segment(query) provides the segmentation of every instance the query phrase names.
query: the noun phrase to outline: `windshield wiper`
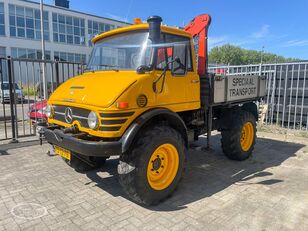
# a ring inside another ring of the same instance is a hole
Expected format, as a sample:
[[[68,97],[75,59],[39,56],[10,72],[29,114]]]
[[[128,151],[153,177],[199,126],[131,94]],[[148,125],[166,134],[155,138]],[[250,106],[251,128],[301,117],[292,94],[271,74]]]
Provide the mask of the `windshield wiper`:
[[[102,64],[92,64],[91,66],[108,67],[113,68],[109,70],[117,71],[117,72],[120,70],[115,68],[117,67],[121,67],[119,66],[114,65]],[[84,69],[87,70],[95,71],[96,70],[92,70],[92,69],[88,67]]]
[[[84,71],[95,71],[93,70],[92,69],[87,67],[87,68],[84,69]]]

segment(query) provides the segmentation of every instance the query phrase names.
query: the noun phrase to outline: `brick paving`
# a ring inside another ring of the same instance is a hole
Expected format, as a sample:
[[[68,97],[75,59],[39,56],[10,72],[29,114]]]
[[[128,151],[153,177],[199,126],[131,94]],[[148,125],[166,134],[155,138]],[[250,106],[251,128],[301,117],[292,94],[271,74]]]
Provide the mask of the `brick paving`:
[[[191,149],[189,153],[187,167],[184,177],[175,193],[166,201],[156,207],[143,207],[136,204],[127,199],[118,182],[116,170],[118,161],[116,158],[108,160],[106,165],[101,169],[82,174],[76,172],[68,166],[57,156],[51,157],[47,155],[48,145],[39,146],[31,142],[23,143],[23,147],[18,148],[7,145],[0,145],[0,230],[134,230],[269,230],[308,230],[308,139],[288,138],[279,135],[259,134],[266,138],[259,138],[252,158],[243,162],[230,161],[222,154],[219,134],[213,138],[213,150],[204,152],[198,148]],[[33,210],[25,208],[20,212],[20,205],[30,205],[37,206],[37,218],[33,217]],[[13,216],[20,213],[30,215],[26,218]]]

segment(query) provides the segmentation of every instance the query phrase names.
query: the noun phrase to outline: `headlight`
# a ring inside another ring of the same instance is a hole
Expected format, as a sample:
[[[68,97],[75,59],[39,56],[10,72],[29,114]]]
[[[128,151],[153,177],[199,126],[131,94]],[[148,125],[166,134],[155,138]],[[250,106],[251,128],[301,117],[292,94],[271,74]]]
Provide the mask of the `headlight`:
[[[45,108],[45,112],[47,117],[50,118],[53,116],[53,107],[51,105],[47,105]],[[44,108],[43,109],[44,111]]]
[[[89,128],[94,129],[96,129],[98,125],[98,118],[95,112],[90,112],[88,116],[88,124]]]

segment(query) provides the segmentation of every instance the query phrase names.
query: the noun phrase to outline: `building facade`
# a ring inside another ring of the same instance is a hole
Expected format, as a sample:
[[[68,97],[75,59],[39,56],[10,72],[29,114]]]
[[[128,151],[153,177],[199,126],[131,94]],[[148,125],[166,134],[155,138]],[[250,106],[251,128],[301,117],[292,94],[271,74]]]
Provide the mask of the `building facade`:
[[[43,20],[44,29],[45,49],[46,59],[55,59],[72,62],[87,62],[92,49],[91,38],[97,34],[117,28],[129,25],[128,23],[111,19],[88,14],[72,10],[63,6],[68,6],[69,1],[63,0],[55,1],[55,5],[44,5]],[[42,59],[41,44],[40,3],[24,0],[0,0],[0,57],[11,56],[15,58]]]

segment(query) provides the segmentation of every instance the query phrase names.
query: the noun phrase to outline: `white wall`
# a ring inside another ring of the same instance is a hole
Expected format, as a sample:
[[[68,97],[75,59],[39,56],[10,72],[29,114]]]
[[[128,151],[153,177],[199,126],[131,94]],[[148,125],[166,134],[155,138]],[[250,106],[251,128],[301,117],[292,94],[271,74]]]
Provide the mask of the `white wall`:
[[[44,11],[48,11],[49,17],[49,23],[50,41],[46,41],[46,50],[50,50],[52,59],[53,59],[54,55],[54,51],[66,52],[70,53],[87,54],[87,61],[93,47],[88,47],[87,39],[88,37],[88,25],[87,21],[92,20],[113,25],[122,27],[128,25],[127,23],[121,22],[115,20],[103,18],[82,13],[63,8],[44,5]],[[68,15],[85,19],[85,46],[77,45],[73,45],[60,43],[56,43],[52,42],[53,38],[52,19],[52,12]],[[40,5],[37,3],[20,0],[0,0],[0,2],[4,2],[5,18],[5,26],[6,36],[0,36],[0,46],[6,47],[6,54],[11,56],[11,47],[26,48],[41,50],[41,42],[38,40],[33,40],[21,38],[10,37],[9,26],[9,11],[8,4],[12,4],[30,8],[39,9]]]

